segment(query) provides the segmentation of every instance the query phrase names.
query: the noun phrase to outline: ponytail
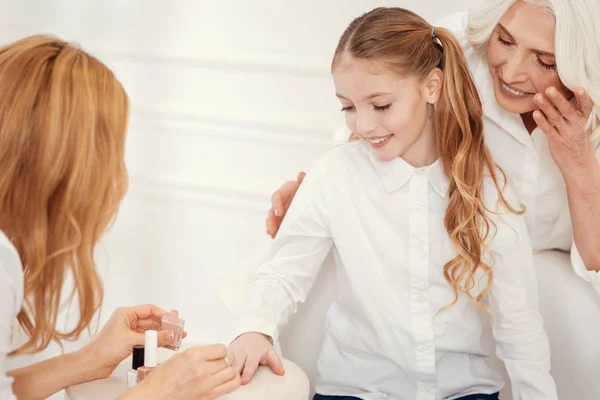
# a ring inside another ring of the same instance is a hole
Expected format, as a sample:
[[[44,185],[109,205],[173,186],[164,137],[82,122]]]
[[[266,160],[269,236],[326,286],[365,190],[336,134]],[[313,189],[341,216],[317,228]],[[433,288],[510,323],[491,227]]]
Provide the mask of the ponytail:
[[[444,223],[452,244],[458,253],[457,257],[444,265],[444,276],[453,289],[455,297],[449,308],[456,303],[460,292],[477,305],[487,310],[480,302],[489,291],[493,280],[492,268],[483,259],[482,252],[492,224],[483,201],[482,189],[485,173],[490,175],[498,192],[500,203],[513,213],[523,213],[509,205],[502,193],[497,176],[497,171],[505,175],[495,164],[484,142],[482,104],[460,45],[452,34],[446,29],[436,28],[433,36],[434,46],[439,45],[443,54],[441,64],[444,77],[441,95],[434,113],[434,118],[436,133],[436,145],[445,173],[450,179],[447,210],[445,214]],[[471,289],[475,287],[476,273],[479,269],[488,277],[486,285],[479,293],[471,294]]]

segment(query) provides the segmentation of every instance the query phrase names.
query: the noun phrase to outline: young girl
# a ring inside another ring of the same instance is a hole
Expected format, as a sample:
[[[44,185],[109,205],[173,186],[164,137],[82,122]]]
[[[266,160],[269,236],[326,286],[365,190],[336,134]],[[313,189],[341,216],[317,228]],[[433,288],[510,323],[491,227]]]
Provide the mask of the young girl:
[[[483,333],[491,319],[499,357],[504,361],[512,381],[513,399],[556,399],[556,390],[550,373],[549,346],[538,309],[535,273],[525,221],[516,208],[515,197],[483,144],[482,107],[459,44],[447,30],[434,28],[412,12],[398,8],[378,8],[354,20],[342,36],[332,63],[333,80],[349,127],[359,139],[338,147],[320,159],[306,176],[272,246],[269,262],[252,286],[236,333],[240,334],[230,346],[229,361],[243,373],[242,382],[248,382],[260,364],[269,364],[277,374],[284,371],[271,346],[297,307],[306,298],[326,255],[332,247],[340,265],[336,300],[328,311],[326,333],[318,367],[317,400],[338,396],[351,399],[497,399],[504,382],[490,364],[494,348]]]

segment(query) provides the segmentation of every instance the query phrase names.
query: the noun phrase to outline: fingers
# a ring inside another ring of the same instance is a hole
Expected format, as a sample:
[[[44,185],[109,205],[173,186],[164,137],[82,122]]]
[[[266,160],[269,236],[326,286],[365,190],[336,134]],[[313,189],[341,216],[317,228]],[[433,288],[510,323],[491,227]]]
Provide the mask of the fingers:
[[[212,375],[214,375],[224,370],[228,369],[232,369],[234,368],[228,366],[224,359],[223,360],[207,361],[202,363],[203,367],[203,369],[207,372]]]
[[[227,356],[227,348],[222,344],[216,344],[212,345],[200,346],[190,348],[185,351],[192,357],[193,361],[194,360],[200,361],[201,360],[209,361],[222,360]]]
[[[545,116],[544,120],[550,125],[558,132],[566,129],[567,123],[564,117],[544,95],[538,93],[534,98],[536,102]],[[544,130],[547,134],[546,130]]]
[[[227,353],[226,360],[230,366],[233,365],[234,359],[235,361],[235,356],[230,344],[227,350]]]
[[[594,104],[591,98],[586,91],[582,88],[577,88],[574,92],[576,97],[577,103],[577,108],[579,112],[583,117],[587,119],[593,110]]]
[[[217,386],[227,382],[233,379],[237,376],[239,376],[239,375],[236,370],[232,367],[226,367],[214,372],[211,372],[215,386]]]
[[[552,104],[558,111],[559,115],[563,118],[568,120],[569,122],[574,123],[578,120],[575,120],[580,117],[574,105],[554,87],[550,87],[546,90],[546,94],[550,100]]]
[[[226,379],[230,375],[229,371],[232,371],[233,375],[232,379],[226,380],[222,384],[217,384],[212,391],[212,395],[213,395],[217,398],[226,394],[230,393],[235,390],[239,388],[241,384],[241,378],[239,374],[235,372],[234,368],[229,368],[221,372],[218,374],[223,376],[214,377],[218,380]]]
[[[152,319],[145,319],[143,320],[137,320],[134,325],[133,323],[132,325],[132,329],[134,329],[138,332],[144,333],[147,330],[159,330],[161,325],[160,322]]]
[[[124,308],[129,313],[127,314],[134,313],[137,319],[153,319],[159,321],[168,312],[152,304],[147,305],[140,305]]]
[[[300,184],[298,181],[287,181],[283,186],[272,195],[272,207],[274,211],[275,216],[282,219],[286,212],[288,207],[292,200]]]
[[[557,140],[561,138],[554,126],[549,123],[547,119],[541,111],[536,111],[532,114],[537,124],[547,136],[549,140]]]
[[[238,374],[241,374],[244,368],[246,361],[247,356],[235,356],[235,354],[233,360],[229,360],[229,361],[231,365],[235,370]]]
[[[271,200],[272,204],[272,208],[275,217],[279,217],[283,214],[284,206],[284,201],[282,192],[288,183],[287,181],[282,187],[275,192],[273,194]]]
[[[241,384],[244,385],[248,383],[252,378],[256,372],[258,368],[261,360],[257,357],[248,357],[245,361],[242,371],[241,378]]]
[[[300,172],[297,177],[297,181],[289,181],[283,184],[280,189],[274,192],[271,199],[272,207],[267,216],[266,225],[267,234],[273,238],[274,238],[278,230],[282,220],[292,200],[300,185],[304,179],[306,174],[304,172]]]
[[[158,332],[158,345],[159,347],[163,347],[172,343],[174,339],[174,335],[173,332],[167,330],[163,330],[163,331]]]
[[[282,363],[279,357],[275,351],[274,348],[271,348],[268,353],[266,363],[276,375],[284,375],[285,371]]]
[[[277,217],[275,216],[273,208],[272,207],[269,211],[266,223],[267,234],[273,238],[274,238],[278,230],[280,223]]]
[[[300,172],[298,175],[297,180],[300,185],[304,179],[306,175],[306,173],[304,172]]]

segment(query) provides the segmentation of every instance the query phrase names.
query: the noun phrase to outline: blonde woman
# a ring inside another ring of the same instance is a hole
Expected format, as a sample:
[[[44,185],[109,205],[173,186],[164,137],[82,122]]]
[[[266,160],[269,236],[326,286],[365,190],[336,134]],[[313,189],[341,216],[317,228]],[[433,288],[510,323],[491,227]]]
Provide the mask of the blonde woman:
[[[93,249],[113,219],[127,188],[127,172],[123,161],[129,102],[126,92],[110,70],[102,63],[79,48],[53,37],[33,36],[0,48],[0,218],[0,399],[43,399],[71,385],[108,376],[130,352],[133,345],[143,344],[143,331],[157,328],[164,311],[154,306],[142,306],[118,309],[97,336],[81,350],[16,370],[6,371],[6,357],[41,351],[52,341],[76,338],[89,326],[103,299],[103,288],[94,264]],[[150,398],[211,399],[235,389],[240,384],[237,375],[225,362],[226,350],[222,345],[194,348],[177,355],[153,371],[152,376],[125,395],[126,399]],[[80,316],[77,324],[70,332],[60,332],[56,328],[63,284],[67,275],[71,275]],[[11,351],[11,328],[16,320],[29,339],[23,346]],[[172,338],[169,332],[160,332],[159,345],[167,345]]]

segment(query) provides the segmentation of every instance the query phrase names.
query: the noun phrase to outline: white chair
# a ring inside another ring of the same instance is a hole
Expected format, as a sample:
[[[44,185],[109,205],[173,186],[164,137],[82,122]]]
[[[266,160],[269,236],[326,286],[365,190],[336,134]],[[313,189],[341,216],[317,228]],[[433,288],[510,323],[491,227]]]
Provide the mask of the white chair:
[[[538,277],[541,307],[551,344],[553,373],[558,389],[560,399],[597,400],[600,395],[600,381],[594,374],[600,366],[600,301],[587,283],[577,277],[571,268],[569,254],[557,251],[547,251],[534,255]],[[312,290],[306,303],[299,306],[298,312],[282,334],[280,340],[281,350],[286,359],[291,360],[305,372],[311,383],[311,397],[314,393],[313,383],[316,376],[316,362],[321,346],[323,336],[325,313],[335,294],[336,287],[333,258],[331,253],[324,264],[320,277]],[[265,260],[267,250],[263,250],[254,260],[242,267],[242,271],[237,277],[245,277],[232,287],[230,282],[222,287],[219,294],[225,306],[235,314],[239,311],[239,307],[255,273]],[[501,394],[501,400],[512,400],[508,384]],[[260,400],[272,400],[266,398]]]

